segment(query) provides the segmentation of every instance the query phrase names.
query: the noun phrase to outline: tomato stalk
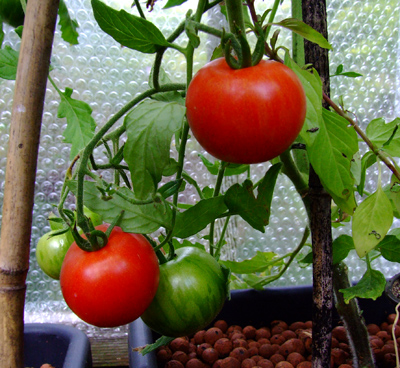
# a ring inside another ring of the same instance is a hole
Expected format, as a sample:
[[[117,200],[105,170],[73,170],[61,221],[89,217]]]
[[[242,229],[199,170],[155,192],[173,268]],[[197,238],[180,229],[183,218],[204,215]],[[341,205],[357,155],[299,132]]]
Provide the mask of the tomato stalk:
[[[224,177],[225,170],[228,164],[228,163],[221,161],[221,165],[220,165],[216,182],[216,185],[214,190],[213,197],[217,197],[219,194],[222,186],[222,182]],[[214,237],[215,221],[212,221],[210,225],[209,240],[209,242],[210,254],[214,256]],[[228,220],[225,222],[228,222],[229,218]]]

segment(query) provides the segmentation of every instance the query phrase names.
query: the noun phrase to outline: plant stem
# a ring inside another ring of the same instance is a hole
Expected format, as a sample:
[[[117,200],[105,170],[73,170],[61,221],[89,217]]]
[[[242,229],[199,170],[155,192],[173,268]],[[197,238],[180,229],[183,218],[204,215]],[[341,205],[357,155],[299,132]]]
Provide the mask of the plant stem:
[[[242,0],[226,0],[225,2],[230,32],[237,35],[240,31],[244,37],[246,32],[243,14],[243,5]]]
[[[275,16],[277,12],[281,0],[274,0],[274,2],[268,21],[268,25],[265,32],[265,38],[267,41],[269,34],[270,30],[272,26],[271,25],[274,21]]]
[[[107,131],[124,115],[131,109],[140,102],[156,93],[161,92],[173,91],[185,89],[187,85],[177,84],[162,85],[158,91],[154,88],[147,90],[129,102],[123,107],[100,129],[86,146],[82,153],[77,175],[77,196],[76,194],[77,202],[76,208],[77,214],[77,222],[79,223],[84,222],[83,205],[84,180],[87,170],[86,170],[89,159],[94,149],[101,140]],[[85,233],[90,229],[83,229]]]
[[[222,184],[223,179],[224,177],[225,169],[227,165],[225,162],[221,162],[221,166],[219,168],[216,184],[213,195],[213,197],[217,197],[219,195]],[[215,221],[216,220],[212,221],[210,225],[209,240],[210,254],[214,256],[214,237]]]
[[[343,263],[339,263],[333,267],[333,271],[334,275],[333,279],[333,283],[336,302],[336,308],[346,328],[349,338],[353,359],[357,360],[352,364],[356,367],[375,367],[372,352],[370,346],[368,332],[365,323],[359,321],[364,321],[356,299],[351,299],[349,303],[344,302],[343,293],[339,290],[351,287],[348,276],[348,271],[347,266]]]

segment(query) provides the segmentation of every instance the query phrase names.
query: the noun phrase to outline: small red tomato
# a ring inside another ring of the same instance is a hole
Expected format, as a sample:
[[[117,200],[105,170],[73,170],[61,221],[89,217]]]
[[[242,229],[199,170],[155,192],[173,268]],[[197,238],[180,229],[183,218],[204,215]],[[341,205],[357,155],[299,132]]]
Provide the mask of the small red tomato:
[[[123,232],[121,228],[114,227],[105,246],[99,250],[91,252],[84,251],[73,242],[64,259],[61,270],[60,279],[61,288],[65,301],[74,313],[87,323],[100,327],[113,327],[130,323],[139,317],[147,308],[155,296],[159,281],[159,267],[158,260],[151,245],[142,235]],[[105,232],[109,225],[103,224],[95,228]]]
[[[306,111],[306,97],[301,82],[292,70],[279,62],[263,60],[255,66],[236,70],[229,67],[224,58],[219,58],[209,63],[199,70],[194,77],[188,88],[186,102],[188,122],[194,136],[205,150],[218,159],[228,162],[244,164],[248,164],[264,162],[280,155],[291,145],[298,135],[304,123]]]

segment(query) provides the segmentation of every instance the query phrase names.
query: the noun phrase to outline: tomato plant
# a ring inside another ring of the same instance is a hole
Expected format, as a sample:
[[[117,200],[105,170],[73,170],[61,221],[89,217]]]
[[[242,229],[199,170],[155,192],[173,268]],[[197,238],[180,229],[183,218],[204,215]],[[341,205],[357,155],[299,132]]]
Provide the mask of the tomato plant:
[[[293,71],[281,63],[263,60],[255,66],[235,70],[229,67],[224,58],[219,58],[209,63],[199,70],[189,85],[186,99],[187,119],[194,136],[205,150],[218,159],[227,162],[247,164],[267,161],[280,155],[291,145],[300,132],[304,122],[306,111],[306,97],[300,81]]]
[[[42,271],[50,277],[54,279],[60,279],[60,274],[61,268],[65,255],[70,247],[74,240],[72,235],[70,231],[60,235],[56,235],[52,236],[56,231],[50,231],[42,236],[39,240],[37,244],[36,251],[36,255],[37,261]]]
[[[22,25],[24,21],[24,12],[20,0],[2,0],[0,3],[0,16],[1,20],[10,25],[14,27],[17,27]]]
[[[160,265],[160,283],[155,297],[150,305],[141,317],[148,326],[162,335],[171,336],[182,336],[193,333],[208,325],[220,311],[226,299],[228,291],[228,275],[218,262],[208,253],[200,249],[190,246],[177,249],[175,259]]]
[[[90,252],[85,251],[78,247],[74,241],[66,255],[62,266],[60,278],[61,289],[66,302],[73,312],[86,322],[101,327],[112,327],[122,325],[131,322],[140,316],[151,302],[156,292],[159,280],[159,270],[158,261],[152,247],[143,235],[127,233],[118,227],[114,227],[105,246],[98,250]],[[109,225],[105,224],[96,226],[96,230],[106,231]]]

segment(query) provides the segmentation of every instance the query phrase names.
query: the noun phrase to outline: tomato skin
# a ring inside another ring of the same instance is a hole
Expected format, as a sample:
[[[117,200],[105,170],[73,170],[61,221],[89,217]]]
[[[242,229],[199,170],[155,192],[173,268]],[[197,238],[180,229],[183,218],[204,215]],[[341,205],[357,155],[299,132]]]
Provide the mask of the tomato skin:
[[[62,265],[65,255],[70,247],[74,240],[70,231],[68,231],[64,234],[60,235],[56,235],[50,238],[49,237],[50,234],[54,233],[54,231],[50,231],[42,236],[39,240],[37,244],[36,251],[36,258],[39,265],[43,272],[53,279],[59,279]]]
[[[227,275],[223,271],[220,265],[209,253],[194,247],[185,247],[175,250],[176,258],[160,266],[160,284],[155,297],[150,305],[140,318],[152,329],[162,335],[177,337],[191,334],[207,326],[216,316],[223,307],[228,291]]]
[[[60,281],[61,288],[65,301],[74,313],[87,323],[100,327],[114,327],[130,323],[139,317],[149,305],[156,293],[159,281],[159,269],[158,260],[152,247],[145,237],[139,234],[124,233],[120,227],[114,227],[105,246],[98,251],[88,252],[82,250],[74,242],[66,254],[61,270]],[[95,228],[105,232],[109,225],[103,223]]]
[[[10,25],[14,27],[19,27],[17,26],[23,25],[24,19],[24,12],[20,0],[0,0],[0,14],[1,20]]]
[[[304,123],[306,111],[306,97],[301,82],[292,70],[286,66],[278,62],[270,60],[263,60],[255,66],[236,70],[229,67],[224,58],[219,58],[207,64],[197,72],[188,88],[186,102],[188,122],[193,134],[203,148],[214,157],[223,161],[242,164],[248,164],[264,162],[280,155],[291,145],[298,135]]]

